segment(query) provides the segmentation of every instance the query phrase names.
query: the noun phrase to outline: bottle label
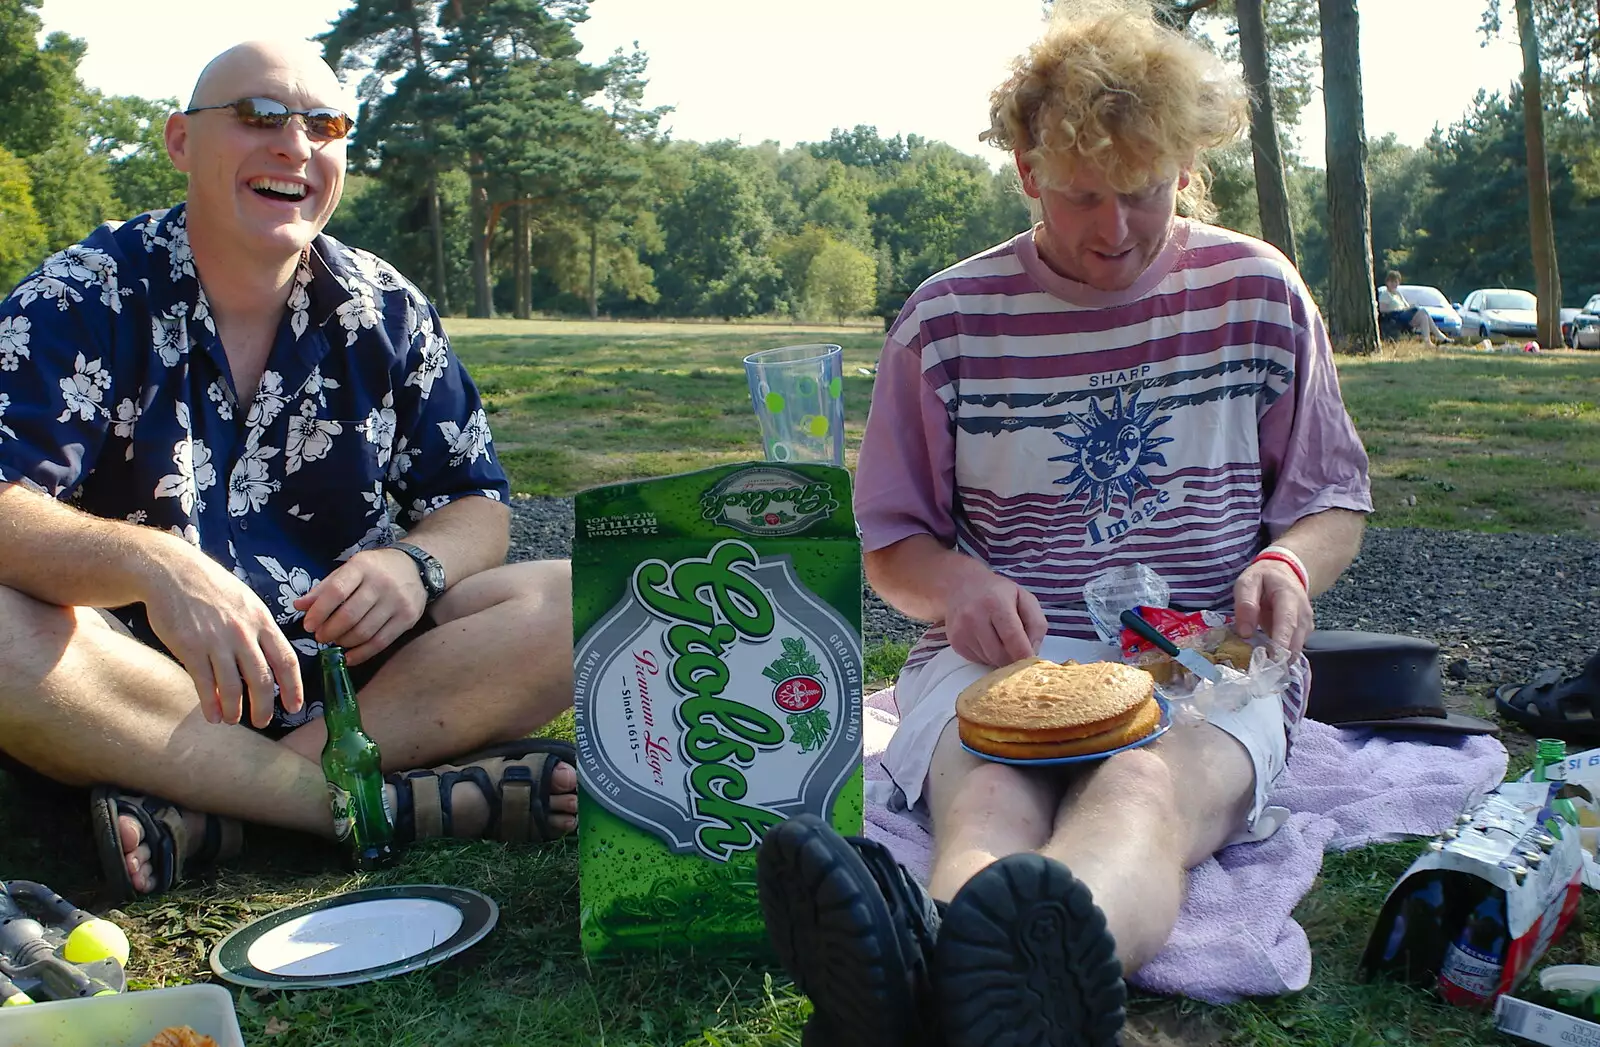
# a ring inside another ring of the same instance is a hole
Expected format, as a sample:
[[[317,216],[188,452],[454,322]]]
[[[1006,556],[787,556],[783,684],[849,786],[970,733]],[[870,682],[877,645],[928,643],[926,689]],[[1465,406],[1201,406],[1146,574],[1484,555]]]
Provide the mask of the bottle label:
[[[335,836],[338,841],[342,842],[349,838],[353,827],[351,794],[338,785],[330,781],[328,785],[331,811]]]
[[[1453,942],[1446,952],[1440,971],[1440,980],[1481,1000],[1486,1000],[1498,992],[1504,962],[1498,957],[1486,955],[1474,948]]]

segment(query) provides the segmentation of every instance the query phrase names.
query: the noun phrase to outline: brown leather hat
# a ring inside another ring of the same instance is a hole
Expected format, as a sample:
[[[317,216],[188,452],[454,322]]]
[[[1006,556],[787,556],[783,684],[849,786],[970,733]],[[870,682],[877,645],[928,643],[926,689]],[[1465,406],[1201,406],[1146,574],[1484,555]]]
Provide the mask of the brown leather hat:
[[[1499,726],[1486,720],[1448,711],[1443,704],[1438,645],[1425,639],[1395,634],[1315,630],[1303,648],[1312,669],[1306,716],[1337,726],[1469,734],[1498,734]]]

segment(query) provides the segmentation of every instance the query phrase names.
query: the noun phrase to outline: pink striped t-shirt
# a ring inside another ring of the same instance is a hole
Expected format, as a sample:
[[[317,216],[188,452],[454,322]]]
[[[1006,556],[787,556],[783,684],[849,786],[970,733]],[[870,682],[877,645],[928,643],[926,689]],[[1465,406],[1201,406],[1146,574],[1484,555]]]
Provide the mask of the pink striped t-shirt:
[[[1130,289],[1109,293],[1060,277],[1039,258],[1032,230],[929,278],[909,300],[885,339],[859,462],[854,509],[868,552],[924,532],[981,560],[1037,596],[1054,635],[1096,639],[1081,595],[1084,582],[1110,567],[1143,562],[1166,579],[1175,607],[1230,609],[1233,582],[1258,551],[1299,519],[1332,508],[1371,511],[1366,453],[1345,410],[1323,322],[1298,273],[1274,247],[1235,232],[1178,218],[1165,249]],[[913,649],[907,667],[922,663],[947,644],[943,626],[935,623]]]

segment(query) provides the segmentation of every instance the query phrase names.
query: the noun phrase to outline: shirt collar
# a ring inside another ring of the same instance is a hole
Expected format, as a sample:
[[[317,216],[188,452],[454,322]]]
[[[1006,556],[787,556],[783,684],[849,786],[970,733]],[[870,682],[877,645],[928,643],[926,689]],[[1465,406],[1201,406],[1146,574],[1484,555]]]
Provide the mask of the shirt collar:
[[[208,330],[212,328],[188,237],[185,204],[181,203],[163,212],[152,212],[143,230],[146,247],[153,259],[148,275],[150,300],[157,315],[171,316],[180,311],[194,323],[203,323]],[[314,324],[304,326],[294,325],[296,341],[313,326],[320,328],[335,317],[340,306],[357,296],[356,281],[368,281],[349,260],[346,248],[334,240],[320,233],[304,251],[286,306],[286,316],[303,307]],[[299,289],[304,287],[307,301],[296,303]]]

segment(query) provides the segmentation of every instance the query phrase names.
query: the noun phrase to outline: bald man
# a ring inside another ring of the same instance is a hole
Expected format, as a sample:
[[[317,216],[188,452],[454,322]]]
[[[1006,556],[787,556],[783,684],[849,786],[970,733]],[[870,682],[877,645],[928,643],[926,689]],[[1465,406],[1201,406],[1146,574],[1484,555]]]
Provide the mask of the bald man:
[[[397,838],[489,835],[510,841],[551,839],[575,828],[576,780],[570,745],[526,737],[571,704],[570,575],[566,562],[504,563],[509,543],[508,485],[491,442],[480,398],[425,297],[384,261],[322,234],[342,195],[350,119],[348,96],[316,50],[304,43],[246,42],[207,65],[186,111],[170,116],[164,132],[172,163],[188,176],[187,202],[107,227],[46,261],[0,304],[0,692],[0,764],[87,790],[104,874],[114,895],[146,895],[170,888],[196,868],[238,853],[242,821],[335,836],[319,755],[324,743],[317,651],[328,644],[346,648],[367,732],[380,744]]]

